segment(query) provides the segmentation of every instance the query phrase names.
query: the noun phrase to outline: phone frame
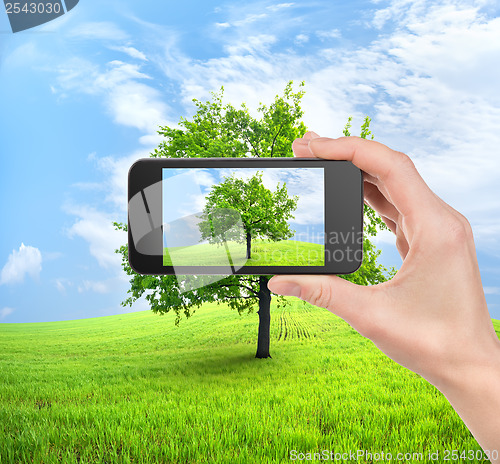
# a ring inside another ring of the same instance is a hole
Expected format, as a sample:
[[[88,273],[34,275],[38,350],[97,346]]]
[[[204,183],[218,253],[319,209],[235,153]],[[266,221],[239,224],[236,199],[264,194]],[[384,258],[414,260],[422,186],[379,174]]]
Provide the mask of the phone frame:
[[[136,161],[129,170],[128,179],[128,201],[147,187],[161,181],[163,168],[255,168],[281,168],[320,167],[324,168],[325,237],[329,236],[327,231],[333,231],[341,237],[347,237],[351,233],[356,234],[358,241],[348,244],[355,248],[351,251],[362,256],[363,212],[363,183],[362,172],[349,161],[312,158],[280,157],[282,158],[147,158]],[[143,255],[136,250],[132,236],[129,213],[128,226],[128,257],[131,268],[137,273],[149,275],[220,275],[227,274],[227,266],[174,266],[163,266],[163,243],[159,243],[160,255]],[[244,266],[234,271],[233,275],[315,274],[348,274],[356,271],[362,265],[362,259],[358,261],[327,261],[327,249],[332,257],[339,251],[346,253],[346,244],[325,240],[325,266]],[[160,219],[155,223],[162,223],[163,207],[163,197],[159,203],[160,207],[146,208],[152,217]],[[331,201],[340,197],[342,201]]]

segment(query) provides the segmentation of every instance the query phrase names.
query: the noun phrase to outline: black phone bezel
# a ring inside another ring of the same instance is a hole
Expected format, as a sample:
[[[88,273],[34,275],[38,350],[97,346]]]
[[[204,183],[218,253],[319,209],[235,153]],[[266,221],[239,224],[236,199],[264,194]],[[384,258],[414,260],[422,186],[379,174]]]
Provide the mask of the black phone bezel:
[[[161,181],[163,168],[250,168],[323,167],[325,178],[325,237],[329,237],[328,231],[335,231],[338,237],[357,237],[343,244],[341,240],[325,240],[325,266],[245,266],[233,272],[234,275],[315,274],[348,274],[356,271],[362,263],[363,205],[363,180],[361,170],[348,161],[340,160],[325,160],[317,158],[300,158],[284,157],[282,158],[147,158],[138,160],[131,166],[128,176],[128,201],[147,187]],[[176,266],[163,266],[163,243],[158,244],[162,254],[152,256],[139,253],[136,249],[132,237],[129,217],[128,226],[128,257],[131,268],[137,273],[149,275],[227,275],[227,266]],[[361,256],[361,260],[337,260],[326,261],[327,255],[336,256],[347,253],[350,246],[352,256]],[[161,222],[162,206],[158,209],[150,206],[150,214]]]

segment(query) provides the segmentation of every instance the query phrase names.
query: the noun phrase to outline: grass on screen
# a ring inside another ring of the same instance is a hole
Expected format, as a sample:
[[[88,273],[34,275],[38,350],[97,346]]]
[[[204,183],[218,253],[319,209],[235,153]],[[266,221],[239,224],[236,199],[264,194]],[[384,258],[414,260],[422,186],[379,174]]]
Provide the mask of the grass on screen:
[[[287,463],[292,449],[304,452],[367,450],[371,452],[424,452],[447,449],[478,450],[478,445],[444,397],[422,378],[392,362],[342,320],[327,311],[293,300],[292,306],[282,309],[272,308],[271,359],[254,359],[258,317],[254,314],[240,316],[223,305],[207,304],[201,307],[191,319],[174,327],[174,315],[158,316],[149,311],[76,321],[29,324],[0,324],[0,463],[7,463],[234,463]]]
[[[325,245],[293,240],[286,240],[275,242],[263,240],[252,240],[252,259],[246,260],[246,243],[228,242],[229,254],[235,266],[274,266],[278,265],[285,266],[324,266]],[[181,265],[190,266],[214,266],[229,265],[225,246],[205,243],[186,247],[164,247],[163,266]]]

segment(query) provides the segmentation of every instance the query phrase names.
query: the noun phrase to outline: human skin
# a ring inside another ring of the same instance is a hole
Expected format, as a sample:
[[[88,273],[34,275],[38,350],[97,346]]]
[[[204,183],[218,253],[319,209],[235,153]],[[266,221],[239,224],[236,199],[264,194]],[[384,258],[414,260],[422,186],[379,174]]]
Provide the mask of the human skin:
[[[362,335],[372,340],[379,349],[399,364],[419,374],[443,393],[484,450],[500,452],[500,343],[490,319],[479,272],[472,230],[466,218],[433,193],[420,176],[410,158],[379,143],[355,137],[323,138],[309,131],[303,138],[293,141],[294,156],[342,160],[349,160],[363,171],[365,202],[375,209],[396,236],[396,246],[403,260],[402,266],[392,280],[373,286],[359,286],[335,276],[274,276],[268,284],[272,292],[296,297],[327,309],[341,317]]]

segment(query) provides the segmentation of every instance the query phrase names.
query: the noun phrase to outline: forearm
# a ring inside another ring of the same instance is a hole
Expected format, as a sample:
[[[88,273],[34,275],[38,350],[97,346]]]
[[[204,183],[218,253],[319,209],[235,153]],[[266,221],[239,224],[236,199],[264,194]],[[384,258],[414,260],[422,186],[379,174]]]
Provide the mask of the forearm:
[[[461,371],[455,379],[442,385],[440,389],[476,439],[484,451],[489,451],[492,463],[500,463],[500,350],[500,341],[497,340],[491,353],[484,361]]]

